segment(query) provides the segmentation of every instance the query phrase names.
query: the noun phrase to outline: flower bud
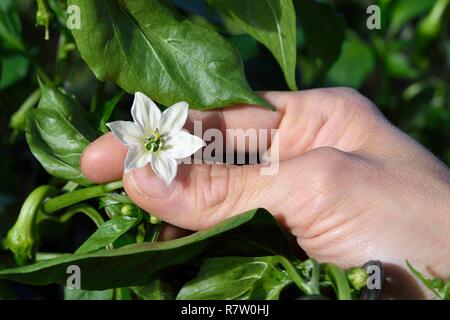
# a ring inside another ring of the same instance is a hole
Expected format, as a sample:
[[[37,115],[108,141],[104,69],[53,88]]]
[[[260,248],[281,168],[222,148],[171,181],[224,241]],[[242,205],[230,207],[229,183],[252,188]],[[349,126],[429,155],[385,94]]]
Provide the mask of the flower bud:
[[[368,276],[365,270],[361,268],[350,268],[346,273],[347,277],[349,281],[353,287],[354,288],[359,291],[360,290],[364,287],[365,287],[367,282]]]
[[[438,278],[434,278],[432,281],[432,284],[434,288],[439,289],[443,288],[444,287],[444,283],[442,279]]]
[[[49,9],[46,0],[38,0],[37,3],[38,9],[36,13],[36,25],[39,26],[43,26],[45,29],[45,40],[49,40],[49,27],[52,17],[51,11]]]
[[[150,215],[150,223],[153,224],[157,224],[161,221],[160,218],[157,217],[153,215]]]
[[[134,206],[126,204],[127,205],[123,205],[121,209],[121,214],[127,216],[131,216],[135,215],[136,211]]]
[[[52,194],[56,193],[56,189],[52,186],[45,185],[37,188],[31,193],[25,201],[21,209],[17,220],[13,227],[9,231],[4,241],[4,246],[13,252],[17,265],[24,265],[34,260],[36,247],[38,240],[38,235],[36,231],[36,216],[39,210],[41,204],[44,199]]]

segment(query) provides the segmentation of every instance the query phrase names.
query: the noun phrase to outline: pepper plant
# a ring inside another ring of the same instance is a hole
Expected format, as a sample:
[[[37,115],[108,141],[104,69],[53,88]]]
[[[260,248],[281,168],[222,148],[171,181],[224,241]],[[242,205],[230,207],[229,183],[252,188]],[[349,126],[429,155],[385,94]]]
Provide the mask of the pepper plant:
[[[3,237],[0,264],[0,297],[6,296],[11,281],[33,286],[56,285],[64,287],[64,298],[71,299],[377,299],[381,289],[368,289],[365,285],[369,276],[366,269],[371,265],[383,266],[376,260],[345,271],[328,262],[320,263],[310,258],[296,254],[289,244],[288,237],[269,212],[259,207],[229,219],[213,227],[176,240],[158,241],[164,222],[136,206],[125,193],[121,181],[98,185],[93,184],[84,177],[80,169],[80,158],[87,145],[110,128],[120,135],[122,123],[109,121],[122,119],[131,109],[130,96],[137,94],[157,102],[151,106],[163,110],[181,101],[190,107],[201,111],[241,104],[251,104],[273,109],[252,90],[261,87],[245,76],[252,63],[276,62],[274,72],[284,78],[276,85],[297,91],[299,78],[308,83],[308,71],[321,81],[334,77],[343,42],[359,41],[346,28],[343,17],[336,14],[332,5],[308,0],[209,0],[185,1],[173,0],[36,0],[36,30],[53,59],[50,68],[41,66],[43,53],[28,48],[22,36],[21,23],[12,0],[3,0],[0,4],[0,34],[2,53],[18,61],[17,65],[33,75],[31,94],[11,118],[12,139],[19,139],[23,132],[31,153],[48,174],[47,183],[36,187],[25,199],[15,222]],[[87,217],[92,224],[81,231],[82,241],[75,241],[60,252],[44,252],[46,232],[67,226],[81,215]],[[79,70],[94,74],[85,80],[95,89],[89,91],[90,99],[78,100],[72,93],[80,93],[72,77]],[[144,143],[148,151],[158,151],[161,147],[161,132],[152,128],[152,134]],[[70,288],[68,280],[71,266],[77,266],[81,271],[80,287]],[[428,281],[441,298],[448,298],[448,284]],[[17,80],[2,77],[1,86],[8,87]],[[311,59],[297,56],[300,47]],[[426,21],[423,28],[433,31],[432,22]],[[190,139],[196,146],[189,155],[204,144]],[[168,184],[173,177],[161,174]],[[137,159],[143,163],[152,162],[142,157]]]

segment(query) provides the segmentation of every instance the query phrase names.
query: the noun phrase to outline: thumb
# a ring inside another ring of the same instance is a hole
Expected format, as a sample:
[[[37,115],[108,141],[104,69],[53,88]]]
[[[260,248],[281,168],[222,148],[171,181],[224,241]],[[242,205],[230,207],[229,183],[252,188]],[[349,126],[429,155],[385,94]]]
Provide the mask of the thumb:
[[[331,152],[320,148],[306,153],[300,157],[280,162],[278,170],[272,170],[272,175],[267,175],[263,169],[268,169],[268,165],[247,165],[241,166],[222,164],[180,165],[176,179],[168,186],[153,173],[152,169],[148,166],[125,173],[123,178],[125,190],[130,197],[138,206],[170,223],[186,229],[199,230],[209,227],[229,217],[260,207],[268,209],[286,228],[291,229],[298,224],[298,208],[307,204],[309,199],[315,197],[317,179],[321,179],[320,186],[323,182],[322,175],[316,172],[330,172],[314,168],[322,161],[317,161],[317,154]]]
[[[258,206],[259,200],[254,196],[264,191],[261,183],[254,184],[258,181],[260,166],[240,166],[220,164],[210,165],[203,164],[199,165],[182,165],[178,167],[177,178],[168,186],[159,178],[155,175],[149,166],[143,167],[124,174],[123,179],[125,190],[131,199],[140,207],[165,221],[183,228],[194,230],[200,230],[211,226],[234,214],[238,214],[252,209]]]

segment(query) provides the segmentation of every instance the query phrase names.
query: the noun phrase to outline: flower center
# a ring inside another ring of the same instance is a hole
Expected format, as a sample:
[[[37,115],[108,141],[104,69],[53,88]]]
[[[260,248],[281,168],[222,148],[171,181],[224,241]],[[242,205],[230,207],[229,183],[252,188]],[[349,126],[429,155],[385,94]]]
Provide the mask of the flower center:
[[[156,131],[145,139],[145,148],[150,152],[155,152],[160,150],[162,146],[161,136],[157,129]]]

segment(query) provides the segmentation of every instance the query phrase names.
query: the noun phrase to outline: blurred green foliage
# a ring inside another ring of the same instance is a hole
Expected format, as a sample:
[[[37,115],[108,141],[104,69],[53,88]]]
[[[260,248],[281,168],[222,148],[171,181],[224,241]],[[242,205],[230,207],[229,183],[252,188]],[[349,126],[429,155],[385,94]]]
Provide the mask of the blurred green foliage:
[[[423,144],[446,163],[450,164],[450,44],[449,38],[450,0],[294,0],[297,13],[297,45],[298,57],[296,75],[299,89],[329,86],[352,86],[372,100],[392,122]],[[121,90],[111,83],[99,83],[76,52],[72,37],[65,25],[64,0],[47,0],[53,17],[49,25],[49,40],[45,40],[46,27],[36,27],[37,2],[30,0],[0,0],[0,156],[0,239],[4,236],[15,220],[25,196],[37,186],[48,182],[48,176],[31,154],[24,138],[23,125],[27,111],[35,106],[39,98],[37,77],[47,83],[63,86],[66,90],[76,95],[81,104],[101,120],[106,114],[126,118],[132,97],[122,94]],[[239,49],[244,60],[247,79],[254,90],[287,90],[282,71],[267,49],[233,25],[224,20],[203,0],[173,0],[174,5],[194,22],[213,28],[226,36],[229,41]],[[48,235],[42,241],[48,251],[57,251],[77,241],[76,235],[60,237],[62,233],[71,233],[71,224]],[[381,30],[371,30],[366,27],[368,5],[379,5],[381,16]],[[48,295],[48,291],[40,289],[38,296]],[[311,29],[308,19],[317,25]]]

